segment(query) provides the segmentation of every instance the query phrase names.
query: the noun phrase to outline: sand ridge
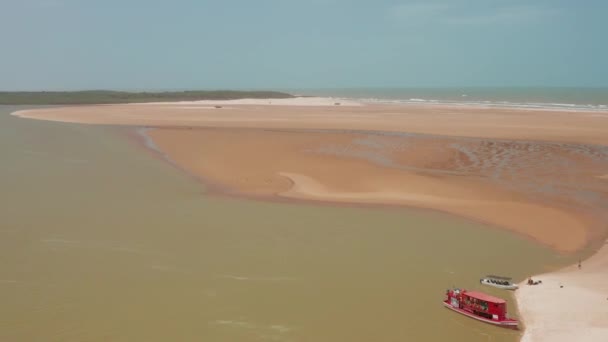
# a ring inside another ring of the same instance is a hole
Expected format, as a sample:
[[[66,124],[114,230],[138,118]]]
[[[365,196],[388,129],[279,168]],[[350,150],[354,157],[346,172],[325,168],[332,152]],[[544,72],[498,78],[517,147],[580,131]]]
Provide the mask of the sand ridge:
[[[576,217],[555,209],[536,204],[521,202],[469,198],[465,197],[456,197],[436,196],[420,193],[401,191],[394,189],[382,189],[366,192],[342,192],[329,189],[310,177],[298,174],[280,172],[279,175],[286,177],[292,182],[293,186],[288,190],[280,193],[279,196],[310,200],[376,204],[399,204],[415,207],[430,208],[484,222],[490,224],[506,227],[522,235],[526,235],[560,250],[567,251],[574,251],[586,243],[586,232],[584,222],[579,221]],[[554,239],[549,238],[543,229],[538,229],[538,223],[545,224],[550,223],[545,217],[551,217],[556,227],[552,229],[551,235]],[[498,211],[502,212],[500,216],[495,215]],[[511,216],[508,221],[504,216]],[[568,235],[568,239],[561,238]]]

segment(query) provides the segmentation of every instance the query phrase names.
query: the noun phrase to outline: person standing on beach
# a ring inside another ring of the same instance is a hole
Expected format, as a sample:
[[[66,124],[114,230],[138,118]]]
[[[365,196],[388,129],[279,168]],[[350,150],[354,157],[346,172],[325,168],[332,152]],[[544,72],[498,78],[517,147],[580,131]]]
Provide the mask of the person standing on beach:
[[[581,260],[579,259],[578,265],[578,269],[581,269]]]

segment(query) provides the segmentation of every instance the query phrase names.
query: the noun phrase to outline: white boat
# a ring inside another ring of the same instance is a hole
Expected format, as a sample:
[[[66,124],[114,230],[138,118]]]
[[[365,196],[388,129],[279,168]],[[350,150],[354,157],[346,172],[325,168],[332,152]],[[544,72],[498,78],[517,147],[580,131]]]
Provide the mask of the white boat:
[[[518,289],[518,285],[511,282],[511,278],[492,275],[489,275],[484,278],[480,278],[480,283],[483,285],[493,286],[494,287],[507,290],[514,290]]]

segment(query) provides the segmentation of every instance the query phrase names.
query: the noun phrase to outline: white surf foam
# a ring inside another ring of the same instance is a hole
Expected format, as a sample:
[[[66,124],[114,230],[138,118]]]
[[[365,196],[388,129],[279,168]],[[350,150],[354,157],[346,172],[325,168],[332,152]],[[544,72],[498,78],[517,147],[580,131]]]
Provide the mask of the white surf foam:
[[[583,111],[590,112],[606,112],[608,109],[608,105],[579,104],[565,103],[525,102],[494,101],[486,100],[479,100],[475,101],[465,100],[444,100],[417,98],[399,99],[369,98],[348,98],[345,100],[357,101],[363,104],[436,104],[456,106],[476,106],[498,108],[531,109],[551,110],[577,112]]]
[[[249,99],[227,100],[210,100],[190,101],[168,102],[159,102],[140,104],[136,105],[168,105],[189,106],[185,108],[203,108],[216,109],[215,106],[238,105],[280,106],[361,106],[362,104],[358,101],[354,99],[349,99],[333,97],[294,97],[296,98],[278,99]]]

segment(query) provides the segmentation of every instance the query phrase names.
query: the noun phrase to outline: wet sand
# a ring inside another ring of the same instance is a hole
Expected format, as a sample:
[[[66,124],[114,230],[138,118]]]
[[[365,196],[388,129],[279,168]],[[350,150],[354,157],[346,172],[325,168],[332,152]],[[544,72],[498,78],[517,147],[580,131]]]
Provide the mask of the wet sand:
[[[216,129],[163,129],[148,132],[156,143],[176,164],[214,184],[239,194],[350,203],[395,204],[439,210],[509,229],[561,251],[572,252],[581,249],[604,232],[601,225],[593,223],[594,213],[585,211],[589,202],[607,200],[599,190],[608,190],[608,185],[590,175],[608,168],[608,161],[600,163],[592,155],[597,152],[591,146],[589,152],[561,151],[560,147],[549,144],[526,143],[516,144],[477,140],[420,136],[396,136],[368,133],[353,133]],[[545,175],[548,164],[561,165],[574,164],[587,165],[585,170],[563,167],[559,174]],[[590,197],[586,192],[601,194],[600,198]],[[586,180],[584,189],[579,186],[581,179]]]
[[[606,210],[608,183],[603,178],[608,168],[608,120],[597,113],[439,106],[288,106],[232,105],[221,109],[189,103],[178,105],[95,106],[20,112],[18,116],[50,120],[102,124],[113,124],[157,127],[147,132],[157,146],[176,164],[225,192],[254,197],[276,197],[331,202],[402,205],[438,210],[508,229],[565,253],[580,251],[583,247],[600,245],[606,235]],[[532,332],[535,320],[522,300],[522,312]]]

